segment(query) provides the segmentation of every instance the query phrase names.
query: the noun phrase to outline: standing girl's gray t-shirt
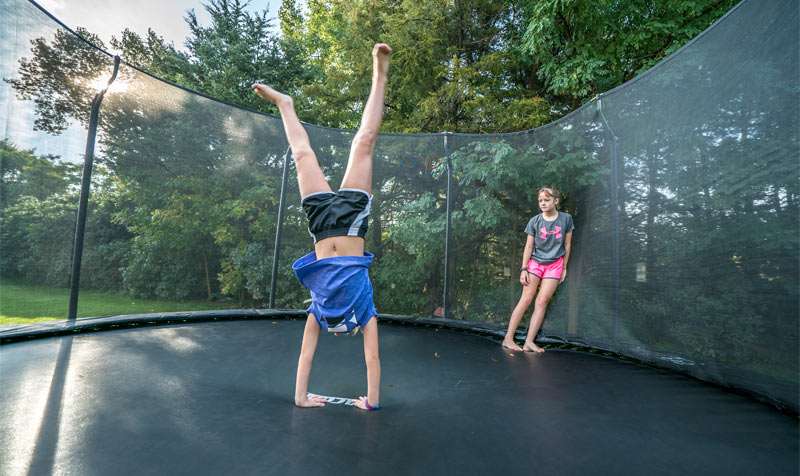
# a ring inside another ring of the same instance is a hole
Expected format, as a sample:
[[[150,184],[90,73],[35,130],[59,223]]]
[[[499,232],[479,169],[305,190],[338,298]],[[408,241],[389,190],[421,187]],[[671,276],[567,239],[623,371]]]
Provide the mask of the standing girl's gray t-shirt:
[[[541,213],[533,217],[528,223],[525,229],[525,233],[534,236],[534,248],[531,258],[537,262],[544,265],[550,264],[556,261],[561,257],[565,255],[566,251],[564,247],[565,235],[574,230],[573,218],[569,214],[562,212],[558,212],[556,219],[552,221],[546,221]]]

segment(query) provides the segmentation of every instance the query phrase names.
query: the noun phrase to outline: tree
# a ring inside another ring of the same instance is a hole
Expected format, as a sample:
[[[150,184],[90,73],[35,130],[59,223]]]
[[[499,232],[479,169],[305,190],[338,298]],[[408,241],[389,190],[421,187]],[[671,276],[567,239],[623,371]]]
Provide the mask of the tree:
[[[0,268],[3,272],[3,277],[56,285],[67,285],[71,253],[71,238],[74,231],[74,220],[77,201],[76,186],[79,182],[80,167],[73,164],[59,163],[59,157],[49,155],[37,156],[34,150],[20,150],[8,140],[1,140],[0,145],[0,241],[2,248],[0,255]]]
[[[256,81],[266,82],[279,90],[291,92],[308,77],[298,51],[290,48],[290,55],[285,55],[281,48],[281,44],[265,11],[253,15],[245,9],[248,3],[237,0],[210,0],[204,7],[211,17],[211,24],[207,26],[200,25],[194,12],[190,10],[186,19],[192,33],[187,42],[192,64],[190,77],[185,78],[181,84],[215,98],[257,110],[274,113],[276,109],[269,103],[259,99],[252,93],[251,84]]]
[[[127,62],[154,75],[178,84],[184,84],[190,74],[191,65],[188,55],[175,49],[174,45],[166,43],[162,37],[158,36],[151,28],[144,39],[134,32],[126,28],[121,34],[120,38],[113,37],[110,41],[111,46],[120,52],[120,56]]]
[[[383,130],[395,132],[438,132],[444,130],[460,132],[494,132],[532,128],[550,120],[549,108],[539,99],[522,65],[528,61],[514,49],[515,33],[520,29],[522,9],[518,2],[444,1],[424,2],[392,2],[381,0],[358,2],[347,0],[313,0],[308,3],[308,14],[303,28],[289,33],[294,41],[301,42],[309,53],[311,66],[322,72],[320,79],[302,88],[301,109],[303,119],[323,125],[353,129],[358,127],[361,108],[369,90],[371,67],[368,54],[375,42],[388,42],[396,51],[393,58]],[[297,24],[297,13],[287,0],[282,26],[291,27]]]
[[[87,43],[87,40],[101,48],[104,46],[100,38],[80,27],[76,30],[86,41],[64,29],[57,29],[51,42],[42,37],[32,40],[31,59],[22,58],[17,69],[19,78],[3,78],[16,92],[19,99],[34,101],[37,117],[34,123],[34,129],[56,135],[64,131],[72,121],[77,120],[84,124],[88,123],[91,102],[94,95],[93,90],[99,78],[109,77],[113,67],[113,61],[103,52]]]
[[[59,162],[61,157],[50,155],[36,156],[34,150],[20,150],[8,140],[0,140],[0,207],[4,209],[18,201],[21,197],[28,196],[43,200],[53,195],[62,195],[68,193],[69,187],[79,184],[80,167],[73,164]]]
[[[90,208],[108,221],[104,223],[90,219],[87,235],[109,238],[97,244],[114,242],[130,252],[111,254],[110,269],[122,269],[126,288],[137,295],[176,298],[217,295],[222,287],[226,293],[242,296],[246,282],[234,285],[242,270],[229,267],[232,254],[259,236],[274,236],[274,207],[264,206],[271,202],[275,203],[285,145],[261,139],[261,134],[248,135],[243,131],[258,131],[276,120],[239,112],[239,119],[231,118],[230,108],[209,100],[173,91],[172,101],[157,101],[164,85],[123,65],[117,81],[125,87],[107,94],[102,107],[95,170],[96,181],[103,180],[103,194],[91,203],[113,203],[116,210],[112,213],[102,206]],[[278,54],[272,36],[254,38],[267,30],[268,23],[263,17],[251,18],[238,2],[212,2],[215,24],[208,29],[194,23],[195,39],[192,52],[207,56],[204,67],[197,66],[196,58],[179,54],[151,31],[146,41],[127,31],[116,45],[135,58],[138,64],[149,66],[186,85],[194,81],[213,90],[243,96],[238,85],[254,80],[253,68],[241,72],[234,63],[228,72],[210,67],[224,58],[213,50],[214,44],[239,53],[234,59],[239,63],[253,62],[248,53]],[[35,41],[31,58],[20,61],[17,78],[7,80],[21,98],[35,101],[41,129],[57,134],[73,120],[87,121],[91,96],[85,86],[110,75],[110,58],[65,31],[58,29],[51,41],[41,37]],[[58,87],[68,76],[81,79],[82,87]],[[79,32],[102,47],[102,43],[83,29]],[[248,82],[244,89],[248,98],[252,96]],[[249,37],[236,29],[243,25]],[[52,61],[65,56],[73,61]],[[269,71],[279,78],[280,71]]]
[[[621,2],[610,0],[597,1],[583,0],[543,0],[529,3],[526,15],[528,19],[522,49],[533,61],[536,75],[542,80],[552,102],[564,113],[573,110],[597,94],[611,89],[637,76],[674,52],[701,32],[736,4],[734,0],[703,0],[676,2],[641,0]]]

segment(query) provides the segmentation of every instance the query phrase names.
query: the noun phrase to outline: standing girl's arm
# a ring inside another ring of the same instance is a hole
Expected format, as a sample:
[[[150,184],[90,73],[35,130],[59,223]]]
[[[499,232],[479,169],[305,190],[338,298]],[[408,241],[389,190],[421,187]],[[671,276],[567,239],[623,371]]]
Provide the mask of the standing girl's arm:
[[[526,286],[529,284],[529,276],[527,270],[527,266],[532,254],[534,246],[534,235],[528,235],[526,243],[523,254],[523,258],[522,263],[520,270],[520,283]]]
[[[565,252],[563,263],[563,267],[561,279],[560,279],[559,283],[563,283],[566,278],[567,272],[567,264],[569,259],[571,248],[571,241],[573,232],[571,231],[567,233],[566,232],[564,244]]]

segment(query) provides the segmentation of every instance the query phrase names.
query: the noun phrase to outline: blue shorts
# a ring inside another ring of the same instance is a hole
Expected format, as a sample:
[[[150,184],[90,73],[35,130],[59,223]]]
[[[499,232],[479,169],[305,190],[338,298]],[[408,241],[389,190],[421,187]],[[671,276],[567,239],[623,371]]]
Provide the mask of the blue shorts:
[[[336,193],[329,191],[313,193],[303,197],[301,202],[309,223],[308,230],[315,243],[324,239],[335,236],[357,236],[363,238],[367,231],[371,200],[371,196],[365,191],[357,189],[349,189],[345,188]]]
[[[353,312],[350,316],[331,317],[319,316],[315,311],[313,305],[307,309],[307,313],[313,313],[315,318],[322,329],[332,333],[350,333],[359,328],[363,329],[372,317],[376,317],[377,314],[373,305],[371,310],[358,316]]]

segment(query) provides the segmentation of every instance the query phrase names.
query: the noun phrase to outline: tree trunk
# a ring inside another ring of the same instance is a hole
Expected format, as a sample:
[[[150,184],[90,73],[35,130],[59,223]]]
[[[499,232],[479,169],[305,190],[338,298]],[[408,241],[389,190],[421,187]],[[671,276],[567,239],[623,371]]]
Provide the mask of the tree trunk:
[[[754,277],[758,276],[758,264],[756,257],[759,252],[759,245],[751,239],[744,243],[740,251],[742,257],[741,261],[745,276],[749,276]],[[742,204],[745,218],[743,221],[746,223],[757,223],[758,219],[755,207],[753,202],[753,198],[749,197],[750,193],[747,193]]]
[[[207,287],[207,291],[208,299],[211,300],[212,296],[211,285],[210,281],[208,261],[207,254],[205,248],[203,248],[203,255],[204,261],[205,275]]]
[[[584,271],[583,247],[587,240],[583,239],[591,227],[591,214],[581,214],[579,210],[586,210],[583,201],[586,195],[576,190],[574,195],[570,197],[574,216],[575,232],[573,232],[573,242],[568,265],[568,272],[566,281],[567,289],[568,306],[567,332],[574,335],[578,333],[580,318],[580,292]]]
[[[655,241],[654,225],[655,217],[658,211],[658,204],[657,183],[658,177],[657,160],[651,153],[648,158],[648,192],[647,201],[648,205],[645,231],[646,239],[646,248],[645,253],[646,271],[651,277],[655,275],[654,271],[655,263],[655,248],[654,239]]]
[[[469,288],[467,294],[465,301],[465,308],[469,309],[472,299],[473,292],[476,274],[477,272],[477,260],[475,256],[473,256],[471,275]],[[483,243],[486,237],[480,241]]]
[[[438,307],[443,307],[443,287],[442,272],[444,265],[444,258],[441,259],[440,265],[434,266],[430,279],[424,287],[429,309],[425,311],[427,314],[432,315]]]
[[[797,202],[795,194],[792,189],[792,185],[787,185],[785,189],[787,193],[787,211],[790,216],[797,216],[798,206],[797,208],[796,202]]]
[[[509,287],[508,285],[509,293],[509,306],[507,311],[506,316],[510,316],[516,304],[515,281],[515,276],[519,276],[519,273],[514,274],[514,270],[518,268],[517,267],[512,260],[509,264],[511,265],[510,269],[512,270],[511,275],[509,278]],[[505,316],[502,321],[505,322]]]
[[[456,269],[456,257],[459,256],[451,242],[451,248],[450,265],[448,269],[448,273],[450,278],[449,283],[448,309],[449,315],[445,316],[450,319],[455,319],[454,312],[453,312],[457,304],[458,298],[457,287],[455,283]],[[455,241],[452,237],[453,241]]]
[[[781,202],[779,194],[780,189],[778,185],[774,185],[773,188],[772,198],[776,216],[781,216],[783,211],[781,206]]]

